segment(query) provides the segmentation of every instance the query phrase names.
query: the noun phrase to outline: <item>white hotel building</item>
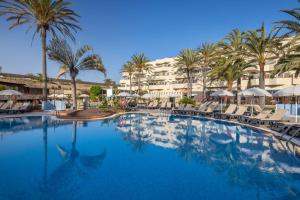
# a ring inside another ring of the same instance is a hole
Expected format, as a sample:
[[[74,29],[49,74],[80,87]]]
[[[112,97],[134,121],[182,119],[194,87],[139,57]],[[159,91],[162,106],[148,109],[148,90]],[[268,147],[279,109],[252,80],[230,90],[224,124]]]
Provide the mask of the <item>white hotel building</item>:
[[[185,75],[180,75],[176,73],[177,71],[175,64],[176,64],[175,58],[164,58],[148,62],[153,66],[151,72],[145,72],[141,79],[141,90],[143,90],[153,94],[159,97],[163,97],[176,96],[181,97],[187,94],[187,80]],[[281,75],[271,79],[270,75],[276,63],[276,59],[274,61],[267,63],[265,67],[265,82],[266,90],[277,90],[288,86],[300,84],[300,78],[295,78],[294,72],[287,72]],[[251,78],[251,87],[258,87],[259,83],[258,74],[258,66],[257,69],[253,68],[248,70],[246,74],[242,79],[241,85],[242,89],[246,89],[249,82],[249,75]],[[201,94],[202,90],[202,85],[201,68],[199,68],[199,73],[195,75],[193,85],[193,94]],[[226,81],[216,81],[212,83],[208,82],[207,85],[207,91],[213,91],[226,88]],[[123,73],[120,82],[119,90],[124,91],[129,91],[130,85],[129,77],[127,73]],[[137,80],[133,74],[132,81],[132,90],[135,91],[138,89]],[[236,90],[236,83],[235,81],[233,89]]]

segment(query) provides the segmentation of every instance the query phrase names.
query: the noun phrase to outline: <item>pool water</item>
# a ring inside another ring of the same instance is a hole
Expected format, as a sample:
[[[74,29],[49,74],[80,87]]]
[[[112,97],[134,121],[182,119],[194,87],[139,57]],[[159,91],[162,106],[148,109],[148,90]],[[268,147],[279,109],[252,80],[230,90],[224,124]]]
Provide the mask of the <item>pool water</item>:
[[[252,129],[229,123],[189,117],[172,116],[163,114],[130,114],[111,119],[91,122],[79,122],[63,121],[48,117],[9,118],[0,120],[0,199],[99,199],[103,200],[114,199],[173,199],[186,199],[190,200],[199,199],[300,199],[300,160],[275,139],[271,136]]]

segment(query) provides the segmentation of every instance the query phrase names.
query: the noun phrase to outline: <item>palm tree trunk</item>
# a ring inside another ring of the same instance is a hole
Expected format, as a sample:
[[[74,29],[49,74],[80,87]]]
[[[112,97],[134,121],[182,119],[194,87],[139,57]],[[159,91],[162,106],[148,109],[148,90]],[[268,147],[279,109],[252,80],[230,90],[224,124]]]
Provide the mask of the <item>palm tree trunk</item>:
[[[71,76],[72,82],[72,97],[73,105],[73,109],[77,110],[77,104],[76,89],[77,91],[76,87],[76,83],[75,76]]]
[[[138,94],[140,94],[140,76],[141,74],[139,72],[138,77]]]
[[[47,102],[47,70],[46,53],[46,37],[47,35],[46,30],[43,26],[41,30],[42,53],[42,71],[43,87],[43,101],[46,102]]]
[[[190,71],[187,71],[188,86],[187,89],[188,89],[187,93],[187,97],[189,97],[190,99],[192,90],[191,80]]]
[[[259,77],[259,88],[264,89],[265,89],[265,73],[264,68],[265,64],[263,63],[259,63],[260,70]]]
[[[237,80],[237,91],[236,95],[237,105],[240,105],[241,103],[241,98],[238,94],[241,90],[241,78],[240,76]]]
[[[233,85],[233,81],[227,81],[227,89],[228,91],[232,91]]]
[[[263,63],[259,63],[260,70],[259,77],[259,88],[264,89],[265,89],[265,75],[264,68],[265,64]],[[265,97],[259,97],[259,103],[262,108],[265,104]]]
[[[204,66],[203,68],[202,77],[203,75],[202,82],[202,91],[203,89],[202,94],[202,98],[205,99],[206,97],[206,70]]]
[[[130,75],[130,94],[132,94],[132,75]]]

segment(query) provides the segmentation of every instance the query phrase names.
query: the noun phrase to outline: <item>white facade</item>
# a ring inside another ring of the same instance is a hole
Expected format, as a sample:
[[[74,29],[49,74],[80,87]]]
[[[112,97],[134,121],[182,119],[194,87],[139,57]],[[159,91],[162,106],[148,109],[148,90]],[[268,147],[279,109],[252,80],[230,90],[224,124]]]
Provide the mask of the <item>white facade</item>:
[[[177,74],[176,63],[175,58],[164,58],[149,62],[153,67],[150,73],[145,71],[141,78],[141,89],[150,93],[154,94],[159,97],[168,97],[173,95],[177,96],[181,96],[186,95],[187,91],[187,80],[185,75],[181,75]],[[300,84],[300,78],[295,78],[294,73],[292,72],[287,72],[281,75],[274,78],[270,78],[271,73],[276,63],[276,59],[266,64],[265,69],[265,85],[267,90],[277,90],[288,86]],[[249,81],[249,76],[252,76],[251,82],[251,86],[254,87],[259,85],[258,72],[258,66],[257,69],[253,68],[248,70],[247,74],[242,79],[241,85],[242,89],[246,89]],[[202,90],[202,85],[201,68],[199,68],[199,72],[194,76],[193,91],[194,94],[201,94]],[[130,83],[128,73],[123,73],[120,81],[120,85],[119,90],[124,91],[129,91],[130,87],[129,88]],[[207,90],[214,91],[218,89],[226,89],[226,81],[217,81],[213,83],[207,83]],[[138,90],[137,79],[133,74],[132,81],[132,90],[134,91]],[[236,83],[234,83],[233,90],[237,89],[236,88]]]

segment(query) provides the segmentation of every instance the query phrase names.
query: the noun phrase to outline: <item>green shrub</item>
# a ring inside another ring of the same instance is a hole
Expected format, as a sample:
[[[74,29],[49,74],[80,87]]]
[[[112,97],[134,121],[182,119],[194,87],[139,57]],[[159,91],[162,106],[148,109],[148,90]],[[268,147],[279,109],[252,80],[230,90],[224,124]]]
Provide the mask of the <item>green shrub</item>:
[[[6,86],[2,85],[0,85],[0,91],[7,89],[6,88]]]
[[[179,103],[182,104],[191,104],[195,106],[196,103],[194,99],[186,97],[185,97],[181,99],[180,99]]]

